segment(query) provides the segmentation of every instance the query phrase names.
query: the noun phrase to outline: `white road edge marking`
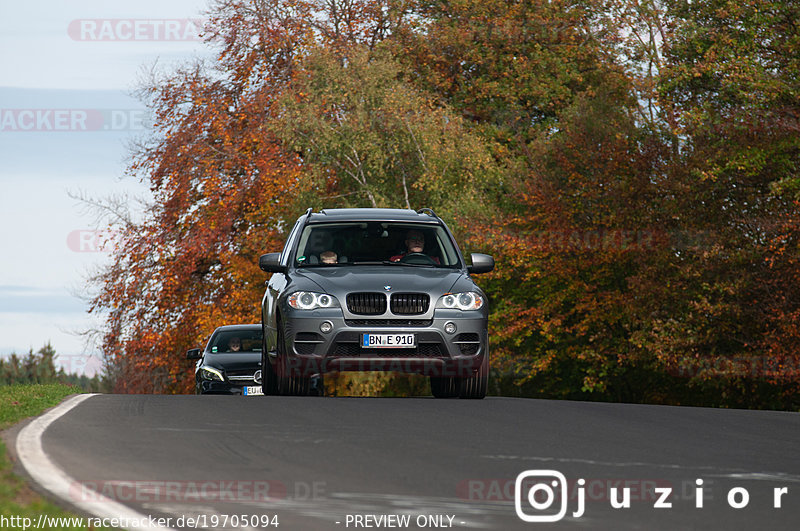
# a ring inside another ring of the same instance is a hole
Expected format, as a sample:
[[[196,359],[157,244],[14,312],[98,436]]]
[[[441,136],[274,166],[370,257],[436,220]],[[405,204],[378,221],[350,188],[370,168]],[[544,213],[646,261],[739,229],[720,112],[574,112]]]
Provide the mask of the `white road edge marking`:
[[[170,528],[151,524],[150,515],[145,515],[100,494],[92,495],[93,500],[82,500],[70,494],[78,483],[50,460],[43,449],[41,437],[50,424],[84,401],[96,395],[96,394],[82,394],[71,398],[33,420],[18,433],[16,443],[16,451],[21,464],[36,482],[55,496],[98,518],[113,518],[143,525],[125,527],[128,529],[161,529],[170,530]]]

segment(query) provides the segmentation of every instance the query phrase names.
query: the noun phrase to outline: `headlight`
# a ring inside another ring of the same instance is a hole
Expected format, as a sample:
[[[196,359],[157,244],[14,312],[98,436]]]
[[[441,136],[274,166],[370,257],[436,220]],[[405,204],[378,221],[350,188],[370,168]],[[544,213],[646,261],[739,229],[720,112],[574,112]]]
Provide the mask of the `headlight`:
[[[206,380],[224,381],[223,375],[219,370],[209,367],[202,367],[200,370],[202,378]]]
[[[288,297],[288,303],[292,308],[304,310],[311,310],[319,308],[339,307],[337,300],[332,296],[328,294],[302,291],[297,292],[293,293]]]
[[[442,296],[437,303],[436,308],[457,309],[464,311],[473,310],[477,310],[483,307],[485,301],[483,296],[476,292],[463,292],[461,293],[449,293]]]

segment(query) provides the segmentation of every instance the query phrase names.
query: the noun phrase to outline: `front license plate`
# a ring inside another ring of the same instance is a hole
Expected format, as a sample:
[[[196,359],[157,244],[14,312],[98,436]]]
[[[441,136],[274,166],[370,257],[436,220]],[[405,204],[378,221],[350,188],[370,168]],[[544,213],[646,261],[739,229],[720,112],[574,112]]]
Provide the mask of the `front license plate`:
[[[415,334],[363,334],[361,344],[362,348],[416,348],[415,338]]]
[[[263,390],[261,386],[247,386],[243,388],[243,395],[248,396],[252,396],[263,395]]]

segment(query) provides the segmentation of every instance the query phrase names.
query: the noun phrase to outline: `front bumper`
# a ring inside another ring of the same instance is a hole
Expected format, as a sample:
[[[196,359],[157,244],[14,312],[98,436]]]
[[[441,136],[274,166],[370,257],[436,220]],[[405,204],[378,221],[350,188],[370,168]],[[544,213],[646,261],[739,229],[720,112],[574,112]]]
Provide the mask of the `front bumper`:
[[[196,390],[198,394],[221,394],[242,395],[244,386],[252,386],[261,385],[261,368],[247,369],[236,371],[232,374],[226,374],[225,381],[214,380],[196,379]]]
[[[470,316],[471,312],[463,312],[456,310],[436,310],[432,319],[400,318],[371,318],[345,319],[339,309],[306,312],[296,311],[285,317],[284,327],[289,368],[299,370],[306,377],[327,372],[344,371],[384,371],[413,373],[435,376],[467,377],[474,374],[488,354],[488,319],[482,315]],[[416,335],[416,346],[412,348],[369,348],[360,346],[363,333],[411,333]],[[447,322],[456,324],[456,331],[450,335],[444,331]],[[330,322],[331,330],[326,333],[321,331],[320,324]]]
[[[201,380],[195,383],[198,394],[212,394],[235,395],[242,395],[243,384],[232,384],[228,382],[224,382],[208,380]]]

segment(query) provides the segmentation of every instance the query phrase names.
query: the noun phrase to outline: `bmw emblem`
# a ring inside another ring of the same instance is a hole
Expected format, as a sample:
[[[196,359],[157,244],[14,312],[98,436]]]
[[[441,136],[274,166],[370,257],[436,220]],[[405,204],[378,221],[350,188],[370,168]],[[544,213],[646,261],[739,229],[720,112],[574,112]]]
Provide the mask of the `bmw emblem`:
[[[385,291],[391,291],[392,287],[391,285],[385,285],[384,288]]]

